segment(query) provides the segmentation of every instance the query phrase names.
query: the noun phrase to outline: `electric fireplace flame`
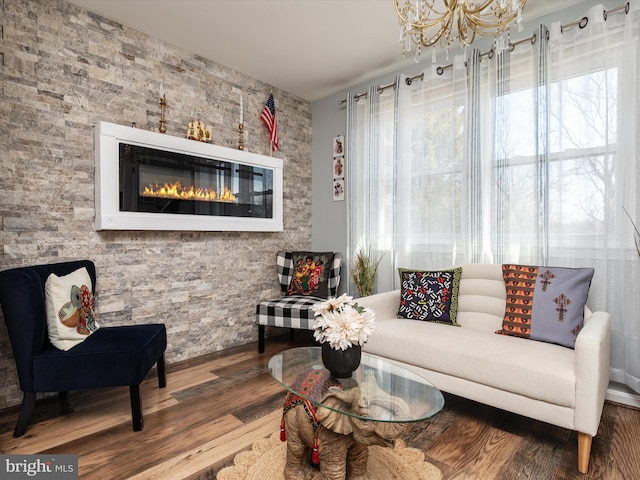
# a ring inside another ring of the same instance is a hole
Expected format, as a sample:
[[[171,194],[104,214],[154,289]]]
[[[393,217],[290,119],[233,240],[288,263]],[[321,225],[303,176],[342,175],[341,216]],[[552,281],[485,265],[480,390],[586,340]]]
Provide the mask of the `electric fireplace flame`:
[[[226,187],[219,193],[212,189],[204,188],[197,188],[192,185],[184,188],[179,180],[171,184],[165,183],[161,186],[157,184],[150,184],[143,188],[142,196],[149,198],[157,198],[183,200],[205,201],[212,202],[236,202],[236,196]]]

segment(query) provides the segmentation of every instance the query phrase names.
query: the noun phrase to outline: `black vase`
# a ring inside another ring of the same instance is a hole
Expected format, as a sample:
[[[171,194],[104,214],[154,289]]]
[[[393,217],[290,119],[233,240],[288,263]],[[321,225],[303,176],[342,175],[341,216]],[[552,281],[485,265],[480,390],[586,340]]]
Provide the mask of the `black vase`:
[[[361,358],[361,346],[355,345],[344,350],[333,349],[328,343],[322,343],[322,360],[325,367],[330,373],[332,377],[339,378],[347,378],[351,377],[353,372],[357,369],[360,364]]]

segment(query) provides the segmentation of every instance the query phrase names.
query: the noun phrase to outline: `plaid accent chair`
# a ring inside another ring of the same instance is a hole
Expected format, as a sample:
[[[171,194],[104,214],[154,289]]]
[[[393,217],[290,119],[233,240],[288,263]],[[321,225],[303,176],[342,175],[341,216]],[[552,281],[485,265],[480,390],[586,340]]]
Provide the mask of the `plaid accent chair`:
[[[256,307],[256,322],[258,326],[259,340],[258,351],[263,354],[265,347],[265,333],[266,327],[280,327],[292,329],[305,329],[312,330],[315,326],[315,315],[312,309],[314,305],[337,295],[340,278],[342,259],[342,253],[330,253],[331,257],[329,267],[327,281],[327,296],[316,296],[291,293],[291,286],[295,274],[294,257],[297,252],[279,251],[276,258],[277,266],[277,274],[283,296],[274,300],[261,302]],[[304,255],[324,255],[309,252]]]

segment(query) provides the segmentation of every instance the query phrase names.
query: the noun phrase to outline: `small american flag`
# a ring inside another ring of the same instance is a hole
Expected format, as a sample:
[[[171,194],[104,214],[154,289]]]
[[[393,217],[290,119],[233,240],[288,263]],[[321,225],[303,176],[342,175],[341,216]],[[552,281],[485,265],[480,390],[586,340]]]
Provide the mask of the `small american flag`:
[[[269,130],[270,134],[271,149],[274,151],[278,150],[278,139],[276,119],[275,112],[275,106],[273,94],[270,94],[265,106],[260,116],[261,119],[265,124]]]

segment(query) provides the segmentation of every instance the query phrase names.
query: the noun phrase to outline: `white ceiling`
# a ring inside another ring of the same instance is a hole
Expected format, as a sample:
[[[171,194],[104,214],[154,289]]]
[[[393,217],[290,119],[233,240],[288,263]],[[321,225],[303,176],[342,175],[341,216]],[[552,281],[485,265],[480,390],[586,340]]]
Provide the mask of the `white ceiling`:
[[[315,101],[398,69],[414,61],[410,54],[403,61],[399,39],[399,27],[393,1],[389,0],[66,0],[90,11],[169,43],[310,101]],[[523,12],[524,22],[583,1],[583,0],[528,0]]]

